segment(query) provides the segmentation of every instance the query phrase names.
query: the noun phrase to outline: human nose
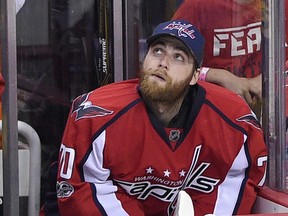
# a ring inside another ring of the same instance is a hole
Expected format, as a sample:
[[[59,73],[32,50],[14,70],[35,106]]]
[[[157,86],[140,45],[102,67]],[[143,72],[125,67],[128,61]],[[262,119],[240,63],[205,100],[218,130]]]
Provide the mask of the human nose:
[[[169,68],[169,57],[165,55],[160,59],[159,66],[161,68],[165,68],[167,71]]]

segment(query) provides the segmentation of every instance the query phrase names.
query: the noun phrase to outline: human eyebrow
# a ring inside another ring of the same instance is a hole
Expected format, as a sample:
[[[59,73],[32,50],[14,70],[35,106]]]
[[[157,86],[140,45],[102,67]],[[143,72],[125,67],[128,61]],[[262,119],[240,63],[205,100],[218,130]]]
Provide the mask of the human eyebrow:
[[[175,50],[177,50],[184,53],[186,55],[188,56],[186,57],[190,57],[192,55],[190,53],[185,46],[177,46],[176,45]]]
[[[152,43],[150,47],[161,46],[165,46],[166,45],[165,42],[159,40],[157,41],[153,43]]]

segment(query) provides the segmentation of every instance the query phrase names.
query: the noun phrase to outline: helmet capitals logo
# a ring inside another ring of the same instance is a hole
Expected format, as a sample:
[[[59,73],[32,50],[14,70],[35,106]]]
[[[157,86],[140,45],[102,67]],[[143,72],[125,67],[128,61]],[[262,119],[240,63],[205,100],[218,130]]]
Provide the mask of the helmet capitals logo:
[[[106,109],[92,104],[92,102],[88,100],[88,98],[89,94],[84,94],[75,99],[75,100],[72,107],[72,115],[75,111],[76,115],[75,119],[76,121],[83,118],[88,118],[99,117],[103,116],[110,115],[114,112]]]

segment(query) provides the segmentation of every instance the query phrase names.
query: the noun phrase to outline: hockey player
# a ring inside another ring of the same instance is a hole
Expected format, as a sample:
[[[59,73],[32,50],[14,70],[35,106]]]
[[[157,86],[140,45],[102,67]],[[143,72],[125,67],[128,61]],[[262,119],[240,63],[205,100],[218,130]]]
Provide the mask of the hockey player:
[[[148,49],[138,79],[131,80],[110,84],[80,96],[74,100],[67,123],[60,148],[57,184],[57,196],[61,216],[100,215],[118,216],[127,215],[135,216],[148,215],[174,215],[179,191],[185,191],[193,202],[194,215],[201,216],[208,214],[222,215],[249,214],[259,188],[264,184],[267,156],[267,152],[259,122],[243,98],[221,87],[204,82],[198,81],[199,73],[198,69],[202,63],[204,47],[204,38],[194,26],[184,21],[176,20],[159,24],[152,35],[147,39]]]

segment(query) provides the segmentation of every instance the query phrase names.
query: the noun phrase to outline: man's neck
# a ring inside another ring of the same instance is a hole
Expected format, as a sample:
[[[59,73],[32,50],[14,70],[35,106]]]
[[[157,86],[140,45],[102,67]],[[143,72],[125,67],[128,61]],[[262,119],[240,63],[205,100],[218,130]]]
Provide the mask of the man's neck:
[[[171,102],[155,101],[149,101],[147,104],[154,114],[160,121],[165,127],[168,126],[169,122],[171,121],[173,117],[177,115],[180,109],[184,99],[184,96],[172,103]]]

